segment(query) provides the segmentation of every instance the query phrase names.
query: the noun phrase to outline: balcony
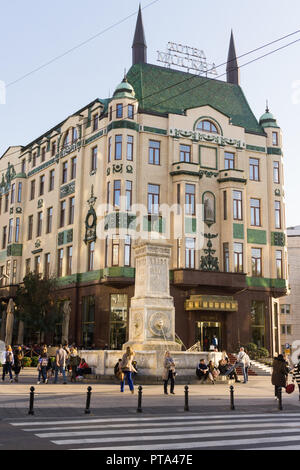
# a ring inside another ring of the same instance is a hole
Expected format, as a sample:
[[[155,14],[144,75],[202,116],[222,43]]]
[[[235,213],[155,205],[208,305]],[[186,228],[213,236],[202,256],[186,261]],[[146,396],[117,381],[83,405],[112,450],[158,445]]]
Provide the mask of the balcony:
[[[175,269],[173,272],[173,284],[176,286],[185,288],[206,287],[210,288],[223,289],[229,293],[233,294],[247,288],[246,274],[242,273],[238,273],[213,271],[205,271],[190,269]]]
[[[219,175],[218,180],[219,183],[223,183],[228,181],[239,182],[245,184],[246,184],[247,180],[245,177],[245,173],[244,170],[234,169],[225,169],[219,171]]]

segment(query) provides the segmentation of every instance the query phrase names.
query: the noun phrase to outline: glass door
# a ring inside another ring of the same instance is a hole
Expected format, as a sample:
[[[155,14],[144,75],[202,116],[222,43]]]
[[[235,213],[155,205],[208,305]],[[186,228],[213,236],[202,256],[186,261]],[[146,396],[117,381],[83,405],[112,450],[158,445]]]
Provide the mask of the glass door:
[[[222,346],[221,343],[221,322],[202,321],[200,322],[196,322],[195,343],[200,341],[201,345],[201,349],[204,351],[209,351],[211,346],[216,346],[220,352]]]

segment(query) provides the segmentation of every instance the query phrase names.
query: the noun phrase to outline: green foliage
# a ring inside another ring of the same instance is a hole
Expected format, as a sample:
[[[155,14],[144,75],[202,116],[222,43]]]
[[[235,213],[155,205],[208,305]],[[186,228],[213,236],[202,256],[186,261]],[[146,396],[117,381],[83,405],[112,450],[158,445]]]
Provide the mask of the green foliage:
[[[269,358],[269,351],[265,348],[261,347],[257,349],[257,354],[258,358],[263,359],[267,358],[268,356]]]
[[[45,332],[49,333],[54,332],[55,326],[56,324],[61,322],[61,315],[56,305],[54,295],[56,287],[56,280],[51,278],[50,279],[42,278],[38,275],[33,273],[30,273],[24,277],[23,282],[17,289],[15,301],[17,308],[16,315],[18,319],[24,322],[24,326],[29,334],[30,336],[38,332],[40,333]]]
[[[24,357],[23,360],[23,366],[26,367],[30,367],[32,362],[32,359],[29,357]]]
[[[32,357],[31,363],[31,367],[37,367],[38,363],[38,358],[39,357],[36,356]]]
[[[246,351],[247,351],[249,356],[251,359],[255,359],[257,356],[257,345],[254,343],[248,343],[246,346]]]

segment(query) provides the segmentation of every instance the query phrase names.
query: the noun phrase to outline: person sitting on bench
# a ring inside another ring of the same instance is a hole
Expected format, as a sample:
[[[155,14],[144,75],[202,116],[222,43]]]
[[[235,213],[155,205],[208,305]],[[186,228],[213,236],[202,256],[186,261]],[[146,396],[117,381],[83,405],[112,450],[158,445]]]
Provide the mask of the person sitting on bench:
[[[78,374],[76,378],[83,378],[84,375],[87,374],[91,372],[91,370],[86,362],[84,358],[83,357],[80,361],[80,363],[77,369],[77,372]]]

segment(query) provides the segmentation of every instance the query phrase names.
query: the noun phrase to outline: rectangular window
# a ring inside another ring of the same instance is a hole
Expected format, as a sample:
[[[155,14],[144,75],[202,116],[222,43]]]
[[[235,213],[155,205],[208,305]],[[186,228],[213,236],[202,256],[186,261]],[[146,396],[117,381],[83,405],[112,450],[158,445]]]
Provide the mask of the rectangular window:
[[[22,199],[22,182],[19,182],[18,185],[18,191],[17,198],[17,202],[20,203]]]
[[[16,284],[17,272],[17,261],[15,258],[13,261],[13,268],[12,283],[15,284]]]
[[[149,140],[149,164],[158,165],[160,165],[160,142],[158,141]]]
[[[190,269],[194,269],[195,267],[195,239],[193,238],[186,238],[185,241],[185,267]]]
[[[272,132],[272,142],[273,146],[278,146],[278,133],[276,132]]]
[[[6,282],[9,283],[10,281],[11,267],[11,263],[9,259],[6,263],[6,274],[8,278],[7,280],[6,278]]]
[[[28,234],[27,238],[28,240],[32,240],[33,232],[33,215],[30,215],[28,218]]]
[[[5,209],[4,211],[5,213],[8,212],[9,204],[9,196],[8,192],[5,196]]]
[[[93,132],[97,130],[98,128],[99,117],[98,114],[95,114],[93,117]]]
[[[16,186],[14,182],[11,186],[11,201],[10,201],[12,205],[15,201],[15,188]]]
[[[224,155],[224,168],[227,169],[234,169],[235,167],[235,154],[230,152],[225,152]]]
[[[20,234],[20,218],[18,217],[16,217],[16,221],[15,234],[15,242],[17,243],[19,242]]]
[[[70,199],[69,197],[69,225],[74,224],[75,205],[75,197],[71,197]]]
[[[55,170],[51,170],[49,174],[49,191],[52,191],[54,188],[54,184]]]
[[[191,162],[191,147],[190,145],[186,145],[180,144],[180,162]]]
[[[91,171],[96,171],[97,169],[97,147],[93,147],[95,148],[92,148],[91,153]]]
[[[51,207],[47,209],[47,220],[46,233],[51,233],[52,229],[53,210],[53,208]]]
[[[110,199],[110,182],[107,182],[107,197],[106,195],[107,201],[107,211],[109,211]]]
[[[233,216],[234,220],[241,220],[243,219],[242,202],[242,192],[240,191],[233,191]]]
[[[36,161],[37,155],[36,153],[33,153],[32,158],[32,167],[33,169],[36,165]]]
[[[275,227],[276,229],[280,229],[281,227],[281,205],[280,201],[275,201]]]
[[[13,219],[9,219],[9,223],[8,238],[8,243],[9,245],[12,241],[13,233]]]
[[[46,253],[44,259],[44,276],[47,280],[50,276],[50,253]]]
[[[61,201],[60,208],[60,225],[58,226],[63,227],[64,227],[65,223],[66,204],[66,201]]]
[[[39,192],[39,196],[42,196],[44,193],[45,177],[44,175],[41,175],[40,178]]]
[[[41,161],[44,162],[46,157],[46,147],[42,147],[41,156]]]
[[[276,250],[276,273],[277,279],[282,279],[283,277],[283,270],[282,255],[282,251],[280,250]]]
[[[41,274],[40,273],[41,260],[40,256],[36,256],[35,258],[34,273],[37,275]]]
[[[122,135],[116,135],[115,138],[115,160],[121,160],[122,158]]]
[[[119,266],[119,240],[115,238],[113,238],[112,243],[112,265],[115,266]]]
[[[158,215],[159,214],[160,194],[160,189],[159,185],[149,184],[148,185],[148,214],[154,214]]]
[[[109,238],[110,237],[106,236],[105,241],[105,267],[108,267],[108,263],[109,249]]]
[[[243,271],[243,244],[241,243],[234,243],[234,272],[238,273],[242,273]]]
[[[223,216],[224,220],[227,220],[227,191],[223,191]]]
[[[67,173],[68,163],[66,160],[62,165],[62,184],[67,183]]]
[[[132,202],[132,182],[130,181],[126,181],[126,210],[129,211],[131,210]]]
[[[261,277],[262,275],[262,249],[260,248],[252,248],[251,251],[252,271],[252,276],[257,277]]]
[[[283,314],[290,314],[291,312],[290,304],[282,304],[280,307],[280,313]]]
[[[124,265],[126,266],[130,266],[131,264],[131,237],[128,235],[125,236],[124,245]]]
[[[88,243],[88,271],[92,271],[94,268],[94,257],[95,245],[95,241],[94,243],[93,241]]]
[[[257,347],[266,347],[266,339],[265,335],[266,325],[266,306],[265,302],[261,301],[252,301],[251,304],[250,315],[251,313],[251,342],[257,345]]]
[[[26,160],[24,159],[22,160],[21,169],[21,173],[24,174],[25,174],[26,168]]]
[[[258,199],[251,198],[250,201],[251,222],[251,225],[254,226],[261,226],[261,209],[260,200]]]
[[[123,104],[119,103],[116,106],[116,118],[122,118],[123,116]]]
[[[81,298],[82,306],[82,310],[81,314],[82,320],[82,344],[84,348],[91,348],[94,343],[94,339],[95,317],[95,296],[89,295],[91,296],[85,296]]]
[[[76,178],[77,162],[77,157],[73,157],[71,160],[71,180]]]
[[[133,119],[134,117],[134,106],[130,104],[128,104],[128,117],[129,119]]]
[[[227,243],[223,243],[223,266],[224,272],[229,272],[230,270],[229,252],[229,243],[225,242]]]
[[[193,184],[185,184],[185,214],[190,215],[195,215],[195,185]]]
[[[280,183],[280,174],[279,163],[278,161],[274,161],[273,164],[273,182],[276,183]]]
[[[249,161],[249,176],[250,180],[257,181],[259,181],[259,160],[254,158],[250,158]]]
[[[127,138],[127,160],[132,161],[133,159],[133,136],[128,135]]]
[[[2,249],[5,249],[6,247],[7,231],[7,226],[5,226],[3,227],[2,238]]]
[[[40,212],[42,211],[38,212],[37,217],[37,235],[35,236],[40,237],[42,234],[42,212]]]
[[[117,349],[122,348],[122,346],[127,339],[128,312],[128,296],[125,294],[111,294],[110,299],[110,349]]]
[[[181,251],[182,239],[179,239],[178,237],[177,242],[177,268],[180,268],[181,266]]]
[[[30,192],[30,200],[33,200],[35,197],[35,180],[33,180],[31,181]]]
[[[112,139],[113,138],[109,137],[108,142],[108,162],[112,161],[111,160],[111,156],[112,144]]]
[[[52,142],[51,151],[51,155],[52,157],[55,156],[56,152],[56,142]]]
[[[57,255],[57,277],[62,277],[63,273],[63,250],[62,248],[58,250]]]
[[[67,262],[66,271],[66,275],[71,275],[72,273],[72,246],[68,246],[67,249]]]
[[[31,269],[31,259],[29,258],[30,259],[26,259],[25,264],[25,276],[26,276],[30,273]]]
[[[113,192],[114,190],[113,197],[113,204],[115,208],[120,208],[121,192],[121,182],[120,180],[116,180],[114,181],[114,185]]]
[[[109,113],[109,119],[111,122],[112,118],[112,106],[110,106]]]

